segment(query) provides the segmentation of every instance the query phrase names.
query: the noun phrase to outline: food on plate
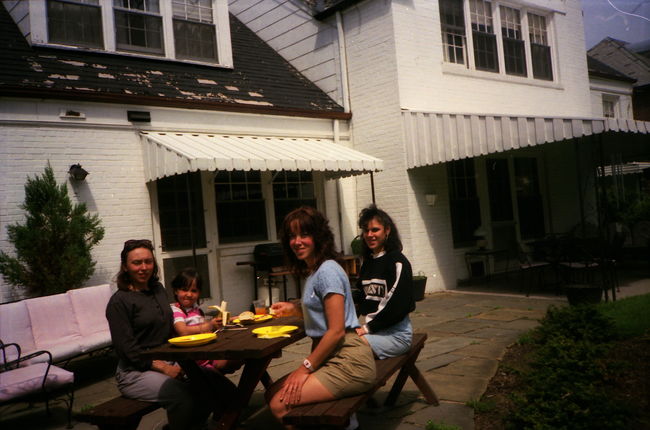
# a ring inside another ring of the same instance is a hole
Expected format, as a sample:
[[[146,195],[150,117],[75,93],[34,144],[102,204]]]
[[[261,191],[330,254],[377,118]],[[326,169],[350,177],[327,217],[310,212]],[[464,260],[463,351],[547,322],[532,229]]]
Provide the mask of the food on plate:
[[[245,311],[239,314],[239,319],[242,320],[251,320],[255,318],[255,314],[253,312],[247,311]]]

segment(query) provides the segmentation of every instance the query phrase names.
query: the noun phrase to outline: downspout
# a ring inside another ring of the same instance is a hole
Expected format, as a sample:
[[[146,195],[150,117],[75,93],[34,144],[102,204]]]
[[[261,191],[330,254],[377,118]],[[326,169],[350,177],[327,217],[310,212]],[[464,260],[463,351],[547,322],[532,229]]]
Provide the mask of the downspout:
[[[340,11],[337,11],[335,15],[336,17],[336,22],[339,50],[340,69],[341,79],[341,97],[345,113],[350,113],[350,108],[349,91],[347,75],[347,57],[345,43],[345,38],[342,19]],[[341,188],[340,179],[337,179],[336,184],[337,209],[341,250],[345,254],[345,250],[343,232],[343,222],[341,208]],[[339,120],[335,120],[334,126],[335,128],[335,136],[338,142],[339,130]]]
[[[339,46],[340,71],[341,75],[341,94],[344,110],[348,114],[350,111],[349,87],[348,84],[348,75],[347,54],[345,44],[345,36],[343,26],[342,17],[340,11],[337,11],[335,15],[336,17],[336,22]]]

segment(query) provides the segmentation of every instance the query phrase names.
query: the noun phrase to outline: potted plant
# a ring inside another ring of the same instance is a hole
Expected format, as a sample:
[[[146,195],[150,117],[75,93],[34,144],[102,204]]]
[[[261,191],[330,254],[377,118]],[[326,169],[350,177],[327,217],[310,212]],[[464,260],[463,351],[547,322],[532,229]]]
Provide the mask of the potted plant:
[[[425,290],[426,288],[427,276],[423,272],[419,271],[417,274],[412,277],[413,283],[414,293],[414,297],[415,301],[420,301],[424,299]]]
[[[360,257],[363,251],[363,244],[362,246],[363,241],[362,237],[358,234],[351,242],[351,249],[353,254]]]

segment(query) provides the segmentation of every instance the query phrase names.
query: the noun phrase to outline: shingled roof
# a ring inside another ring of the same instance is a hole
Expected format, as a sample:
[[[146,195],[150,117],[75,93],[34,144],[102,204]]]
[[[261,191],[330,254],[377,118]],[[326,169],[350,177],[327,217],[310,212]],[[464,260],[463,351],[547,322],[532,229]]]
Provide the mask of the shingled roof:
[[[127,104],[133,104],[299,116],[348,119],[351,115],[314,84],[302,75],[237,19],[231,15],[230,23],[234,68],[230,69],[114,54],[33,46],[29,45],[4,7],[0,4],[0,77],[0,96],[52,98]]]
[[[588,71],[589,75],[594,76],[610,79],[618,80],[632,83],[637,81],[636,80],[618,71],[604,63],[588,55],[587,54]]]

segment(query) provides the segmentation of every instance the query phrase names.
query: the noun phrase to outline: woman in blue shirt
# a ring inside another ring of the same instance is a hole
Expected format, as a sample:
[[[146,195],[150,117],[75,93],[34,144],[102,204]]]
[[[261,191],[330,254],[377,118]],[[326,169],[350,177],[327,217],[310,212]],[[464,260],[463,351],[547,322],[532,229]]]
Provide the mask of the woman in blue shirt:
[[[321,213],[310,207],[301,207],[285,216],[281,236],[289,266],[294,273],[305,278],[302,303],[279,302],[272,305],[272,309],[280,316],[299,314],[303,316],[306,333],[312,338],[312,350],[300,367],[274,384],[266,394],[272,414],[280,421],[290,407],[303,404],[327,401],[359,394],[371,388],[376,376],[376,371],[373,354],[370,348],[354,330],[359,327],[348,278],[338,261],[339,255],[334,248],[334,237],[327,220]]]

